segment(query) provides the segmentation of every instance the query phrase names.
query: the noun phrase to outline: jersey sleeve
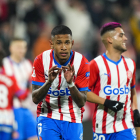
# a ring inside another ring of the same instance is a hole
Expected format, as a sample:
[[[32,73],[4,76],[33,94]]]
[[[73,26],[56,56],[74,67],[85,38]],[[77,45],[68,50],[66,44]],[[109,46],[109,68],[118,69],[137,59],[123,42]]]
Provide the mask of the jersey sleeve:
[[[136,65],[134,61],[133,60],[134,67],[133,78],[132,76],[131,88],[134,88],[135,87],[135,83],[136,71]]]
[[[12,91],[14,92],[15,96],[16,96],[21,100],[25,99],[28,95],[29,94],[29,90],[21,90],[18,85],[16,79],[13,77],[12,79],[14,83],[12,89],[13,87]]]
[[[89,83],[89,90],[93,91],[95,87],[95,85],[99,77],[99,70],[96,62],[93,58],[92,62],[91,60],[89,64],[90,70]]]
[[[80,67],[78,71],[77,76],[75,80],[75,84],[76,86],[79,90],[80,91],[86,91],[87,90],[88,92],[88,88],[89,74],[90,74],[89,69],[89,63],[87,59],[83,56]]]
[[[44,68],[43,65],[42,54],[40,54],[40,55],[36,57],[33,64],[32,79],[32,84],[42,86],[45,82]]]

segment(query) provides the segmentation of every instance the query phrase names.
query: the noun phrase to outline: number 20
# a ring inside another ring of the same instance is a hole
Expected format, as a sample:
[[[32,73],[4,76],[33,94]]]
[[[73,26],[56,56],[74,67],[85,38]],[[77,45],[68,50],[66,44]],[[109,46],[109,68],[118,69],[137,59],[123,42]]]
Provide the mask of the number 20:
[[[104,135],[100,135],[98,136],[95,132],[94,134],[94,140],[105,140],[105,136]]]

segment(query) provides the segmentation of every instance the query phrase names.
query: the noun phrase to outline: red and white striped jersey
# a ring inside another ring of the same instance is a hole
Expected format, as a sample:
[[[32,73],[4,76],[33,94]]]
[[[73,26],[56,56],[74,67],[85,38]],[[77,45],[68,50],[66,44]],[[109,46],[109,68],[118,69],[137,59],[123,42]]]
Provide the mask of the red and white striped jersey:
[[[71,122],[80,123],[82,122],[83,113],[84,111],[84,107],[80,108],[76,105],[76,104],[72,99],[66,80],[65,80],[63,71],[58,74],[56,78],[53,82],[50,88],[46,97],[38,104],[37,111],[37,116],[43,116],[54,119],[67,121]],[[32,84],[42,86],[48,79],[48,72],[51,67],[55,65],[56,65],[61,68],[61,65],[55,60],[53,50],[47,50],[35,58],[33,66],[32,80]],[[84,91],[88,90],[89,70],[89,65],[87,60],[84,56],[79,53],[72,51],[69,60],[63,65],[65,66],[69,63],[74,66],[75,72],[75,76],[74,81],[76,86],[79,90],[80,91]]]
[[[132,110],[131,105],[131,89],[135,87],[135,69],[136,71],[135,63],[132,59],[121,56],[120,60],[116,62],[113,61],[109,59],[106,55],[107,54],[104,54],[97,57],[90,62],[90,70],[89,85],[89,89],[101,97],[108,99],[113,100],[119,101],[125,104],[124,108],[116,113],[107,108],[102,105],[97,105],[96,103],[95,111],[93,117],[93,131],[97,133],[104,133],[104,134],[108,133],[112,133],[124,130],[128,128],[132,128],[134,127],[132,122],[133,120]]]
[[[25,90],[27,87],[28,81],[31,81],[32,67],[32,66],[31,62],[27,59],[23,59],[21,62],[17,63],[13,61],[10,57],[7,57],[3,59],[3,64],[6,74],[10,76],[14,75],[14,77],[15,77],[20,88]]]
[[[28,91],[25,92],[24,90],[20,90],[14,77],[13,76],[11,77],[6,75],[3,68],[2,70],[1,68],[0,73],[0,124],[12,125],[14,120],[13,107],[13,97],[16,96],[20,99],[24,99],[28,94]]]

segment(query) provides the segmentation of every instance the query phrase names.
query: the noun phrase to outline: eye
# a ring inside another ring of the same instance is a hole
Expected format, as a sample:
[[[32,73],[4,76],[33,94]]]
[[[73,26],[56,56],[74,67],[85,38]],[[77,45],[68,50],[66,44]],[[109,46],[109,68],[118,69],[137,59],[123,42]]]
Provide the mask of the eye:
[[[123,37],[124,34],[123,35],[122,33],[118,36]]]
[[[56,44],[61,44],[61,42],[57,42]]]
[[[69,40],[67,43],[66,41],[66,44],[70,44]]]

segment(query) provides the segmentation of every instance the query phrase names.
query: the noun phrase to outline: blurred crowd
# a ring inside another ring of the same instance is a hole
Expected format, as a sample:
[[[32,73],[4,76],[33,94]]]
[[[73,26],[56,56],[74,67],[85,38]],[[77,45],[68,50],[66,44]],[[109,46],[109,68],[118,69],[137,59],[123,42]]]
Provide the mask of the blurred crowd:
[[[128,39],[126,45],[129,50],[122,55],[124,55],[131,58],[135,60],[137,69],[136,72],[136,80],[137,84],[140,84],[140,0],[0,0],[0,47],[3,47],[5,51],[7,56],[9,56],[11,52],[9,50],[10,43],[13,38],[17,38],[26,39],[28,46],[26,56],[32,62],[37,55],[46,50],[50,49],[50,44],[49,42],[51,30],[57,25],[62,24],[68,26],[72,30],[74,42],[73,50],[77,51],[83,54],[89,61],[99,55],[105,52],[105,48],[102,43],[100,39],[100,29],[103,24],[107,22],[113,21],[121,23],[124,30],[125,34]],[[36,106],[31,104],[28,99],[25,103],[34,114],[35,115]],[[84,116],[84,120],[88,119],[89,116],[93,116],[90,113],[93,108],[89,108],[85,106],[86,110],[86,114],[90,115]],[[140,93],[137,97],[140,99]],[[29,98],[31,100],[31,94]],[[27,102],[30,104],[32,105],[28,105]],[[139,89],[139,94],[140,92],[140,87]],[[140,102],[139,105],[140,108]]]
[[[128,51],[123,54],[129,57],[136,61],[137,71],[137,82],[140,82],[140,46],[140,0],[0,0],[0,43],[4,48],[8,56],[9,54],[9,44],[10,40],[14,37],[23,38],[28,42],[28,49],[26,57],[32,61],[33,61],[36,56],[42,52],[50,48],[49,40],[50,38],[50,33],[53,27],[57,25],[62,24],[66,25],[71,28],[75,42],[73,49],[83,54],[89,61],[98,55],[103,53],[106,50],[100,40],[100,27],[105,23],[111,21],[115,21],[121,23],[128,39],[127,44]]]

